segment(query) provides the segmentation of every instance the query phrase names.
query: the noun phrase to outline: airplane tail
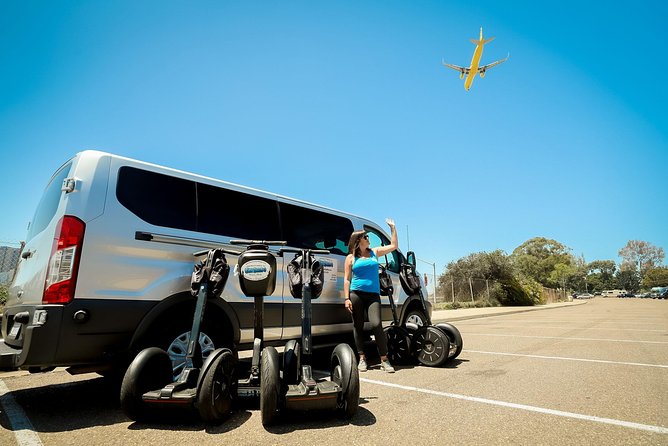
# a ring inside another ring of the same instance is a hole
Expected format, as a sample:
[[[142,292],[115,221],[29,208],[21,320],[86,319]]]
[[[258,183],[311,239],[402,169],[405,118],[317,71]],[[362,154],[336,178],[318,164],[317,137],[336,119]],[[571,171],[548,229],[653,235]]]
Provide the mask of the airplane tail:
[[[481,26],[480,30],[480,34],[479,39],[470,39],[471,42],[476,45],[483,45],[488,43],[492,41],[496,37],[492,37],[488,39],[484,39],[483,36],[483,30]]]
[[[483,45],[488,43],[495,39],[495,37],[492,37],[488,39],[470,39],[471,42],[476,45]]]

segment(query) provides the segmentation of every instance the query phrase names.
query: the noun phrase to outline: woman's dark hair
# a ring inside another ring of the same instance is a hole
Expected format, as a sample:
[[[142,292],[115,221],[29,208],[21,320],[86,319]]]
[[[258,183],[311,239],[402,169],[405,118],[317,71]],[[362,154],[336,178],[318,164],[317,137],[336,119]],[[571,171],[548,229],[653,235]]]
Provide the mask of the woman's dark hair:
[[[354,257],[360,257],[362,253],[360,251],[359,245],[362,238],[366,235],[366,231],[362,230],[359,230],[352,233],[349,240],[348,247],[348,252],[354,255]]]

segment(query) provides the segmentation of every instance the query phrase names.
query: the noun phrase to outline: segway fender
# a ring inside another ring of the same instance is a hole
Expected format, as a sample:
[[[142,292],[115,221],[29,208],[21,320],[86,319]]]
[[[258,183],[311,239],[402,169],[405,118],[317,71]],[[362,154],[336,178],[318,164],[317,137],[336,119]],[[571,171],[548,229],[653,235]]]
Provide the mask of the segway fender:
[[[463,346],[463,340],[459,331],[454,325],[447,323],[439,323],[434,326],[444,332],[449,339],[451,344],[454,344],[455,346],[448,359],[455,359],[461,353]]]
[[[197,393],[199,396],[204,378],[210,370],[217,358],[227,351],[231,350],[227,348],[218,348],[209,354],[203,364],[198,377],[197,386]]]
[[[405,327],[408,331],[410,335],[414,334],[418,329],[420,327],[416,324],[411,322],[406,322],[404,325]]]

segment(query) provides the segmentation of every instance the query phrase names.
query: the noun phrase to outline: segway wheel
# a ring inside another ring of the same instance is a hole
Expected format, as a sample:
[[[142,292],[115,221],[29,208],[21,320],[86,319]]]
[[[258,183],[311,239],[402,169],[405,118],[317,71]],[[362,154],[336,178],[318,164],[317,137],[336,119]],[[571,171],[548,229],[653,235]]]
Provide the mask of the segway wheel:
[[[360,384],[356,358],[352,348],[347,344],[339,344],[335,348],[331,356],[331,380],[341,387],[342,389],[337,402],[337,407],[341,416],[347,419],[352,418],[357,412],[359,405]]]
[[[411,342],[409,333],[405,328],[392,325],[384,329],[387,340],[388,352],[387,356],[393,364],[405,364],[410,362],[414,359],[411,353]]]
[[[148,391],[160,389],[173,381],[172,364],[169,355],[162,349],[155,347],[151,347],[141,351],[132,362],[125,373],[121,386],[120,397],[121,408],[127,417],[135,421],[149,420],[154,414],[150,407],[143,401],[142,396]]]
[[[285,345],[283,357],[283,381],[284,385],[297,384],[300,379],[300,344],[295,340],[290,340]]]
[[[441,366],[448,359],[449,351],[449,340],[445,333],[433,326],[424,326],[419,328],[413,336],[413,342],[414,354],[420,363],[427,366],[436,367]]]
[[[463,346],[463,340],[461,335],[458,329],[454,326],[448,323],[440,323],[435,326],[444,332],[448,336],[450,343],[456,346],[454,353],[447,359],[451,360],[459,356],[462,350]]]
[[[265,426],[271,425],[275,420],[278,414],[279,404],[279,396],[281,385],[280,380],[279,357],[278,353],[274,347],[267,347],[262,350],[260,374],[261,375],[260,396],[261,423]]]
[[[197,398],[197,405],[200,416],[205,423],[214,424],[222,422],[230,413],[232,402],[232,383],[234,371],[235,358],[232,352],[228,349],[224,349],[225,351],[216,358],[213,363],[204,376]]]

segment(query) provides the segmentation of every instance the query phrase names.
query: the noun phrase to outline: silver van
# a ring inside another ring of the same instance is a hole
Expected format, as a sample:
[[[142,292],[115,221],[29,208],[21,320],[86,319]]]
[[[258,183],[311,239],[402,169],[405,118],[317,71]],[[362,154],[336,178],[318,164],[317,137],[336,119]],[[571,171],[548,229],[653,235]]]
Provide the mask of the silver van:
[[[1,320],[4,342],[0,342],[0,368],[21,368],[36,372],[67,365],[72,373],[94,371],[105,373],[122,369],[139,349],[153,345],[167,349],[177,369],[185,356],[194,305],[189,289],[194,260],[193,253],[204,248],[227,245],[231,239],[286,240],[291,247],[329,249],[332,254],[319,257],[325,266],[326,283],[320,298],[313,302],[313,332],[316,343],[352,334],[352,323],[343,303],[343,266],[350,234],[359,228],[369,232],[372,247],[390,243],[387,235],[376,223],[344,212],[186,172],[96,151],[83,151],[64,164],[51,178],[34,215],[9,292],[9,297]],[[207,307],[200,344],[204,355],[220,346],[248,347],[253,337],[253,302],[242,294],[237,281],[231,276],[220,299]],[[300,337],[300,302],[290,296],[284,267],[292,258],[278,258],[280,273],[274,294],[265,298],[265,338],[269,344]],[[422,307],[417,296],[407,296],[403,291],[395,292],[402,318],[420,319]],[[401,290],[398,274],[403,255],[398,250],[384,258],[395,282],[395,290]],[[392,321],[388,300],[383,297],[383,320]],[[228,261],[233,268],[237,259],[228,255]]]

